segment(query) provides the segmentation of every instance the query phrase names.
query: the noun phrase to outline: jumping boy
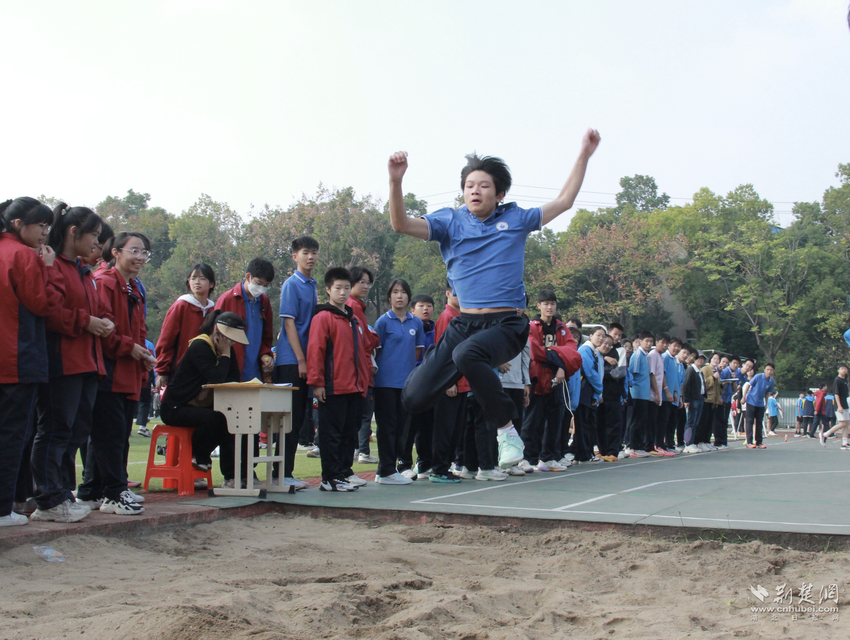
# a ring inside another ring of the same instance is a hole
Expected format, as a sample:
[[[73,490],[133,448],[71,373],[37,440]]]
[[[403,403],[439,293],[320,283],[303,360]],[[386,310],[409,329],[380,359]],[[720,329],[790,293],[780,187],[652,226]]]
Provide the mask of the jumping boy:
[[[511,185],[510,170],[499,158],[470,156],[460,175],[465,205],[456,210],[446,208],[419,218],[407,217],[404,204],[402,180],[408,165],[406,152],[400,151],[391,156],[388,163],[390,182],[389,211],[393,229],[420,239],[439,242],[441,253],[448,269],[448,279],[460,301],[461,316],[451,322],[441,340],[409,377],[404,390],[403,401],[407,411],[421,412],[433,405],[436,399],[464,375],[483,409],[485,421],[497,428],[500,466],[511,467],[522,459],[523,445],[513,425],[517,418],[515,405],[502,388],[494,368],[513,359],[523,349],[528,337],[529,321],[515,311],[526,302],[523,278],[525,242],[529,233],[539,230],[573,205],[584,178],[588,162],[600,142],[599,132],[590,128],[584,136],[579,156],[558,197],[539,208],[521,209],[515,203],[501,204]]]
[[[351,443],[360,426],[363,399],[367,389],[367,382],[361,362],[363,343],[358,319],[354,315],[352,308],[346,305],[351,289],[351,274],[345,268],[335,267],[325,272],[324,283],[329,299],[328,304],[316,306],[310,329],[307,350],[307,374],[306,383],[312,386],[319,405],[319,445],[321,452],[322,479],[320,491],[353,491],[366,482],[353,474],[349,474],[352,458]]]

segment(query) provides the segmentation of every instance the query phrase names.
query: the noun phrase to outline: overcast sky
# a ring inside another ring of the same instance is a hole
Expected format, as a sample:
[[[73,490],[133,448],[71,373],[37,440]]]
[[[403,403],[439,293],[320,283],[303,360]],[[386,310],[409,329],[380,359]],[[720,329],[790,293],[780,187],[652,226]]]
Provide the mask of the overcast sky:
[[[88,205],[132,189],[152,194],[152,203],[179,214],[204,192],[246,214],[252,204],[286,205],[323,184],[387,198],[386,160],[391,152],[402,148],[411,154],[404,188],[429,201],[429,211],[453,200],[466,152],[503,156],[514,173],[512,199],[531,207],[552,197],[567,178],[586,127],[597,127],[603,140],[591,163],[577,206],[612,205],[622,175],[647,174],[680,205],[703,185],[721,194],[749,182],[783,214],[797,201],[818,201],[835,179],[838,162],[850,162],[850,42],[846,0],[580,2],[576,0],[510,2],[240,1],[80,2],[5,2],[0,10],[3,150],[0,168],[1,197],[44,194]],[[552,226],[565,229],[570,211]]]

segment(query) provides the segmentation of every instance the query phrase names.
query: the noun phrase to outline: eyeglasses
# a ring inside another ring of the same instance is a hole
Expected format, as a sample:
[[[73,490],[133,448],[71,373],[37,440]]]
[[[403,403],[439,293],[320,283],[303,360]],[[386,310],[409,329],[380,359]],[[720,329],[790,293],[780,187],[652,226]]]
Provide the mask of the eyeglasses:
[[[46,232],[50,229],[51,223],[36,223],[40,228],[42,232]]]
[[[124,249],[123,248],[118,251],[126,251],[131,254],[133,258],[143,257],[146,263],[150,261],[151,257],[151,251],[145,250],[139,250],[138,248]]]
[[[367,288],[371,288],[373,285],[373,283],[368,281],[362,281],[362,280],[358,282],[360,285],[365,287]]]

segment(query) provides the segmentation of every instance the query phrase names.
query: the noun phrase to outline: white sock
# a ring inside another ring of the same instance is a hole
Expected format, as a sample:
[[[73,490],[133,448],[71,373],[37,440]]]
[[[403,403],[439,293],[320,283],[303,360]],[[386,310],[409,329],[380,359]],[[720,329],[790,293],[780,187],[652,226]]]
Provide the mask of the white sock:
[[[510,424],[506,426],[498,429],[497,430],[497,435],[509,434],[519,437],[519,435],[513,425],[514,424]]]

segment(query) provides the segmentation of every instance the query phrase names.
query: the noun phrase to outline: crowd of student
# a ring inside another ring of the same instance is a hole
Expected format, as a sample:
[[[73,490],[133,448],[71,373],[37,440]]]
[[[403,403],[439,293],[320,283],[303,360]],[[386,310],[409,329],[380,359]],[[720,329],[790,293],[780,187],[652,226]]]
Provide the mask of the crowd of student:
[[[297,447],[315,447],[322,465],[322,491],[353,491],[367,482],[351,470],[354,462],[377,463],[376,483],[401,486],[419,478],[446,484],[468,479],[499,482],[510,475],[562,471],[573,464],[697,452],[727,447],[727,425],[735,402],[743,410],[748,448],[763,448],[761,422],[774,390],[773,364],[756,374],[754,363],[715,354],[709,359],[677,338],[643,331],[628,341],[621,325],[592,326],[584,343],[578,318],[561,321],[554,292],[541,291],[525,348],[496,371],[519,429],[500,429],[485,417],[490,399],[475,396],[464,378],[441,390],[434,406],[419,413],[406,411],[403,391],[427,352],[449,331],[458,331],[459,303],[452,287],[446,286],[445,310],[434,320],[435,301],[426,294],[413,295],[407,281],[394,279],[385,294],[389,309],[370,328],[364,311],[375,277],[367,267],[330,268],[322,279],[328,303],[319,305],[314,271],[320,245],[306,235],[291,242],[295,271],[282,285],[279,313],[283,324],[274,345],[274,314],[267,292],[276,275],[271,262],[259,257],[249,263],[243,280],[213,300],[217,283],[212,267],[198,263],[187,270],[186,291],[168,310],[155,349],[146,340],[145,290],[139,277],[152,252],[149,240],[138,232],[115,233],[90,208],[59,205],[54,211],[30,197],[0,204],[0,287],[4,302],[0,316],[4,347],[0,356],[0,525],[25,524],[26,501],[34,494],[33,520],[75,522],[95,509],[120,515],[141,514],[144,498],[128,487],[127,466],[130,433],[141,392],[154,382],[164,423],[193,427],[193,465],[207,471],[217,448],[226,487],[247,481],[234,476],[234,440],[204,385],[217,382],[261,380],[292,384],[293,437],[284,438],[284,464],[267,481],[304,489],[309,485],[294,476]],[[836,394],[836,408],[846,444],[847,383]],[[373,411],[377,428],[378,457],[369,451]],[[318,436],[307,419],[315,398],[318,405]],[[76,452],[81,451],[84,481],[76,487]],[[476,356],[455,350],[455,360]]]

